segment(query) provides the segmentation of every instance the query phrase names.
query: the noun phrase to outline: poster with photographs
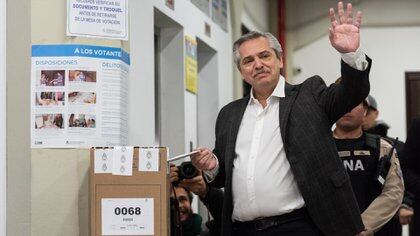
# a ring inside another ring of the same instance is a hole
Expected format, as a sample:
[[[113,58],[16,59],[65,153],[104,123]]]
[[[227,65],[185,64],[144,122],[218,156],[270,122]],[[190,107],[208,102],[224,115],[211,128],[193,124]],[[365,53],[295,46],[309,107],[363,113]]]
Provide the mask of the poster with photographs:
[[[175,5],[174,1],[176,0],[165,0],[165,2],[166,6],[173,10],[174,10],[174,3]]]
[[[127,141],[127,110],[126,106],[127,90],[127,81],[129,69],[129,54],[119,48],[82,45],[32,45],[31,94],[31,147],[36,148],[64,148],[125,145]]]
[[[190,36],[186,35],[185,38],[185,78],[186,90],[194,94],[197,94],[198,82],[198,73],[197,52],[197,43],[196,39]]]
[[[227,26],[228,4],[227,6],[228,2],[227,0],[212,0],[212,20],[217,24],[225,31],[227,31]]]
[[[194,5],[208,16],[210,16],[210,0],[191,0],[191,1]]]

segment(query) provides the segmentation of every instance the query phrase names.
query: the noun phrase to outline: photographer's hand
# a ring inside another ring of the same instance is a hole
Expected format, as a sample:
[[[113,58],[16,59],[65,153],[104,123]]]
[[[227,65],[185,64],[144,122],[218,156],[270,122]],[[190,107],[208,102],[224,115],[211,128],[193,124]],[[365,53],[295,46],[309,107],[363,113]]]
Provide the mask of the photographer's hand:
[[[196,150],[200,152],[191,155],[191,160],[194,166],[200,170],[205,170],[203,171],[212,170],[216,167],[218,163],[215,156],[213,154],[211,150],[207,148],[199,148]]]
[[[170,166],[170,183],[171,183],[175,182],[179,180],[178,171],[179,171],[177,166],[171,163]]]
[[[206,184],[200,172],[199,175],[191,179],[186,179],[182,180],[179,184],[180,187],[183,187],[194,193],[200,197],[203,198],[205,197],[208,191],[207,185]]]
[[[414,213],[413,209],[404,208],[400,208],[398,212],[398,217],[401,225],[406,225],[411,223],[412,218],[414,214]]]

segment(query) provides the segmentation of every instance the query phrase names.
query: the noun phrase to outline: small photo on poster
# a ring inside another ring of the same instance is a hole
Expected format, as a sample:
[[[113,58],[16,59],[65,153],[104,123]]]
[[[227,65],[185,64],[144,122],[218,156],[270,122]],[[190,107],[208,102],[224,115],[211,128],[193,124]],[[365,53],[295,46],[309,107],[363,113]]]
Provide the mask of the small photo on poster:
[[[174,10],[174,1],[176,0],[166,0],[165,2],[167,7],[168,7],[173,10]]]
[[[90,115],[77,113],[73,113],[69,115],[69,123],[68,121],[69,127],[86,128],[96,128],[96,116],[94,115]]]
[[[36,130],[45,129],[55,130],[56,129],[64,129],[63,114],[59,113],[57,114],[36,114],[35,117],[35,128]]]
[[[76,91],[78,92],[70,92],[68,95],[68,100],[71,105],[75,105],[92,104],[96,104],[96,93],[92,92],[80,92]]]
[[[64,101],[65,93],[63,92],[36,92],[35,97],[35,102],[36,106],[64,106],[65,102]]]
[[[37,75],[38,75],[36,80],[37,84],[37,86],[64,86],[65,84],[65,71],[63,70],[41,70],[39,74],[38,72]]]
[[[96,83],[96,71],[75,70],[70,70],[69,73],[69,82],[74,82],[72,83],[81,82],[89,82]]]

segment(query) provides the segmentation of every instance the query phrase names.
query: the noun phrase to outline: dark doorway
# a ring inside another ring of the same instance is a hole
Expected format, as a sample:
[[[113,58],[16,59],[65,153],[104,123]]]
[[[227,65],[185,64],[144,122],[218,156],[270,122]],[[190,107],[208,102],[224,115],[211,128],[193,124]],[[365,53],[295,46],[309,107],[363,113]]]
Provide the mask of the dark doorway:
[[[406,112],[407,130],[408,130],[412,120],[416,118],[420,117],[420,72],[407,72],[405,73],[406,95]]]

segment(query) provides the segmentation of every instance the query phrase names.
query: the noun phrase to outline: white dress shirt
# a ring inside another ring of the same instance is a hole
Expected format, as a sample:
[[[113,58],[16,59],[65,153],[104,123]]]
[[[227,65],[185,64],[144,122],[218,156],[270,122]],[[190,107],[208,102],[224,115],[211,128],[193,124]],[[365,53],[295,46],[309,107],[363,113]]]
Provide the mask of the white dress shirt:
[[[264,109],[261,104],[253,97],[253,91],[251,91],[251,96],[240,125],[235,148],[235,155],[232,179],[233,209],[232,220],[239,221],[246,221],[253,220],[260,217],[266,217],[284,214],[303,207],[305,204],[302,196],[299,190],[285,153],[284,146],[280,131],[279,118],[279,112],[282,112],[279,106],[279,99],[285,96],[285,79],[281,76],[275,89],[267,100],[267,105]],[[341,54],[343,61],[353,68],[360,70],[365,70],[368,66],[365,54],[358,49],[356,52]],[[213,170],[205,171],[205,177],[210,183],[216,176],[219,169],[218,165]]]
[[[267,100],[267,106],[264,108],[253,95],[253,90],[241,123],[237,138],[235,151],[236,157],[233,164],[232,188],[233,198],[233,210],[232,219],[238,221],[247,221],[262,217],[280,215],[304,207],[304,201],[297,186],[284,150],[283,141],[281,137],[279,121],[279,98],[285,96],[284,91],[285,79],[281,76],[275,89]]]

